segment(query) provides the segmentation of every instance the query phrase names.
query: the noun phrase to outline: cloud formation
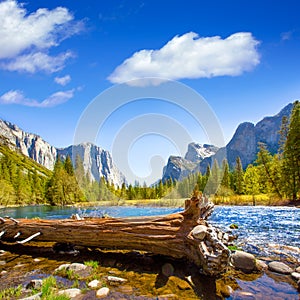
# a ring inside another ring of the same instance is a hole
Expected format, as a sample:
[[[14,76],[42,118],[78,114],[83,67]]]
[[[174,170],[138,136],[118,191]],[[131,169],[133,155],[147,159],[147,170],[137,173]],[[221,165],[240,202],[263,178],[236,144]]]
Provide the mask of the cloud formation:
[[[114,71],[108,78],[113,83],[122,83],[130,80],[147,77],[152,77],[169,79],[173,80],[199,78],[207,78],[219,76],[238,76],[245,72],[253,69],[261,61],[257,49],[259,42],[248,32],[239,32],[231,35],[223,40],[220,36],[206,37],[199,37],[195,32],[190,32],[180,36],[176,36],[159,50],[143,50],[136,52],[119,66]],[[159,84],[163,80],[146,80],[146,84]]]
[[[74,89],[66,91],[59,91],[55,93],[54,93],[47,98],[41,102],[38,102],[38,101],[34,99],[26,98],[23,92],[18,90],[11,90],[1,96],[0,97],[0,104],[18,104],[26,106],[35,107],[47,108],[56,106],[66,102],[72,98],[73,98],[74,94]]]
[[[51,48],[57,46],[65,39],[80,32],[83,28],[83,23],[75,21],[73,16],[65,7],[58,7],[52,10],[41,8],[29,14],[23,5],[14,0],[8,0],[0,3],[0,18],[1,22],[0,31],[0,58],[1,62],[0,67],[7,70],[14,71],[23,71],[33,73],[41,70],[52,73],[62,69],[67,59],[71,57],[70,51],[53,56],[47,54]]]
[[[66,75],[62,77],[55,77],[54,80],[57,84],[64,86],[70,82],[71,81],[71,77],[70,75]]]

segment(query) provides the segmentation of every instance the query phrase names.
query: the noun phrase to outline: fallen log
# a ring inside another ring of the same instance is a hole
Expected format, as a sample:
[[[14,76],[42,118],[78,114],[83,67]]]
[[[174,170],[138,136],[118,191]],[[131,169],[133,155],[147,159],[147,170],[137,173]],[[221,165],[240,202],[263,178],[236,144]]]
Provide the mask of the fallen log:
[[[214,276],[224,271],[228,265],[230,252],[225,244],[228,236],[207,223],[206,218],[212,213],[213,204],[202,196],[196,196],[185,201],[185,208],[184,212],[157,217],[125,218],[94,218],[54,220],[30,219],[24,219],[0,218],[0,243],[15,243],[24,244],[32,240],[45,242],[70,243],[78,246],[93,247],[104,249],[137,250],[145,251],[177,258],[185,258],[199,266],[204,274]]]

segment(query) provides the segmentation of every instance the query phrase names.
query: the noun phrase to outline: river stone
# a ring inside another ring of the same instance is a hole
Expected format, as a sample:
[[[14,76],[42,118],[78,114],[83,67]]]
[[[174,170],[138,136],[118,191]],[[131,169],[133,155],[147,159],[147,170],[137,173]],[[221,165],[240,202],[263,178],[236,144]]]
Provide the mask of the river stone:
[[[35,294],[35,295],[20,299],[21,300],[40,300],[41,298],[42,293],[37,293],[39,294]]]
[[[89,281],[88,286],[93,289],[94,289],[98,288],[101,284],[102,283],[98,280],[94,280],[90,282]]]
[[[58,295],[65,295],[71,298],[71,299],[76,297],[77,296],[81,294],[81,290],[76,288],[69,288],[71,289],[62,290],[58,292]]]
[[[105,287],[103,287],[96,292],[96,297],[99,298],[104,298],[108,295],[110,291],[109,288]]]
[[[55,272],[53,273],[59,272],[63,270],[68,268],[70,265],[71,264],[63,264],[61,265],[53,271]]]
[[[206,237],[207,233],[207,227],[203,225],[199,225],[195,227],[194,227],[191,233],[192,233],[192,235],[196,238],[200,240],[202,240]]]
[[[274,262],[269,263],[268,267],[270,271],[276,272],[282,274],[291,274],[293,271],[289,266],[281,262],[276,261],[272,261]]]
[[[165,263],[162,267],[162,274],[167,277],[169,277],[173,275],[174,273],[174,269],[173,265],[169,263]]]
[[[27,289],[30,288],[38,290],[42,287],[42,280],[40,279],[34,279],[30,281],[26,287]]]
[[[300,266],[298,267],[297,267],[295,271],[298,273],[300,273]]]
[[[268,266],[264,261],[260,260],[256,260],[256,270],[261,272],[264,271],[268,269]]]
[[[107,280],[110,285],[119,285],[124,283],[127,282],[127,279],[122,278],[114,276],[107,276]]]
[[[241,251],[237,251],[231,255],[230,260],[233,266],[237,269],[239,269],[247,273],[247,272],[251,272],[256,269],[256,262],[255,258],[252,254]]]
[[[300,281],[300,273],[296,272],[292,272],[291,274],[292,278],[298,281],[299,279]]]
[[[73,263],[71,264],[66,268],[69,270],[71,270],[75,272],[78,272],[86,270],[88,266],[87,266],[83,264],[77,263]]]

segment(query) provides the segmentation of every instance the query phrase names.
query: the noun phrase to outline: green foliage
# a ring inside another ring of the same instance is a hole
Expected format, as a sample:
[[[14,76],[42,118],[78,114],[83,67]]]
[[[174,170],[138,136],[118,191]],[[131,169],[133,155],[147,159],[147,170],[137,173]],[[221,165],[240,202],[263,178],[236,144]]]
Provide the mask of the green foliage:
[[[47,188],[46,196],[49,201],[52,205],[60,205],[62,206],[79,202],[84,200],[84,196],[77,182],[72,165],[71,161],[68,156],[64,163],[58,158],[54,167],[53,175],[52,176],[48,183]]]
[[[300,102],[296,101],[294,104],[291,117],[285,142],[283,147],[282,160],[282,168],[284,187],[284,191],[287,197],[293,200],[297,200],[299,195],[300,185]]]
[[[12,297],[16,297],[16,298],[20,297],[22,291],[22,287],[20,284],[19,286],[15,288],[13,287],[8,288],[1,291],[0,292],[0,299],[7,300],[11,299]]]
[[[91,260],[90,261],[86,261],[85,260],[84,265],[94,268],[92,269],[97,269],[99,265],[98,261],[95,261]]]
[[[6,206],[11,205],[36,204],[45,203],[45,187],[51,173],[50,171],[23,155],[11,150],[6,146],[0,144],[0,205]]]

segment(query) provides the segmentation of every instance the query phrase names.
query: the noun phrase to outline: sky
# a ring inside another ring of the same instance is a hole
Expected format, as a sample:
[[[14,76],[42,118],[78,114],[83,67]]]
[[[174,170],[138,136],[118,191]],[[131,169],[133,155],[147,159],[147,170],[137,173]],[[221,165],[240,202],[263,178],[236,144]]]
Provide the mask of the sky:
[[[116,161],[127,160],[134,175],[139,178],[147,178],[151,172],[151,162],[159,174],[169,155],[184,155],[188,142],[217,143],[214,136],[223,135],[219,145],[226,144],[232,137],[239,123],[246,121],[256,123],[265,116],[276,114],[287,104],[299,98],[300,90],[300,3],[296,0],[210,1],[194,0],[176,1],[140,0],[98,1],[86,0],[16,1],[0,1],[0,118],[16,124],[24,130],[40,135],[44,140],[57,147],[66,147],[77,141],[78,131],[86,133],[86,138],[112,153]],[[196,98],[192,98],[191,91],[197,94]],[[83,123],[84,116],[90,121]],[[85,140],[81,135],[79,142]]]

